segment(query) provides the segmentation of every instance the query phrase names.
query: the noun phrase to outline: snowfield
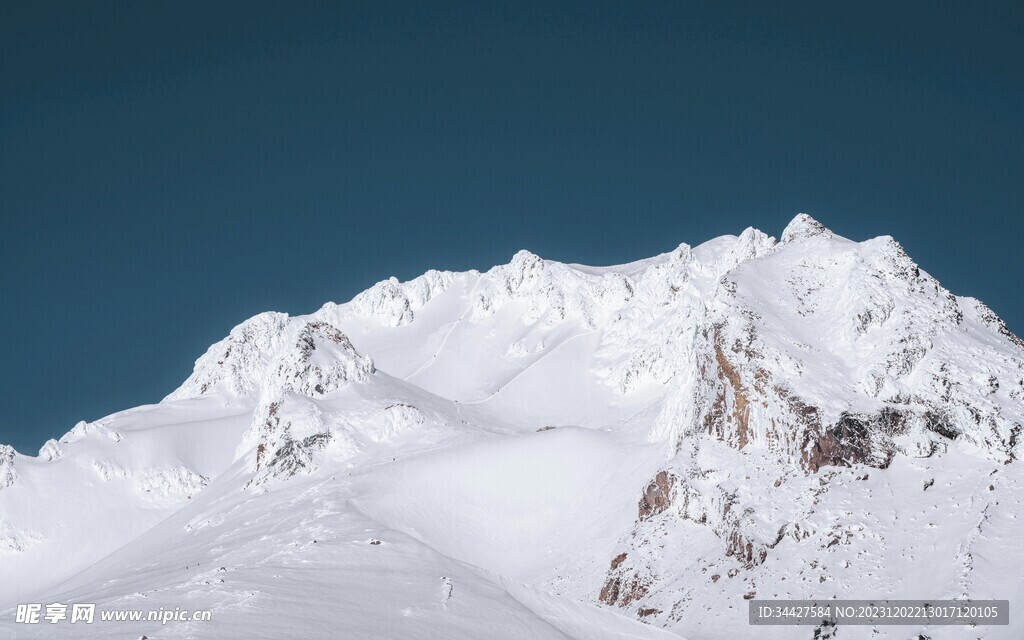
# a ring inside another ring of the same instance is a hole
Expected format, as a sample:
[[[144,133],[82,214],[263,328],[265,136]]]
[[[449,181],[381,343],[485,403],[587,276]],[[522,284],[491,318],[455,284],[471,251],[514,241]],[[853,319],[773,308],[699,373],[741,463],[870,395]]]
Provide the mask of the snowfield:
[[[827,629],[747,626],[748,598],[1009,599],[1011,625],[838,627],[834,638],[1021,639],[1024,598],[1020,443],[1024,412],[1024,343],[978,300],[954,296],[926,273],[889,236],[853,243],[801,213],[776,240],[753,229],[622,266],[592,267],[547,261],[525,251],[487,272],[429,272],[409,282],[386,279],[344,304],[329,303],[306,317],[267,312],[248,319],[200,357],[192,375],[163,401],[77,426],[30,458],[0,445],[0,638],[493,638],[658,639],[811,638]],[[96,603],[96,622],[16,623],[18,603]],[[99,611],[211,610],[210,621],[100,621]]]

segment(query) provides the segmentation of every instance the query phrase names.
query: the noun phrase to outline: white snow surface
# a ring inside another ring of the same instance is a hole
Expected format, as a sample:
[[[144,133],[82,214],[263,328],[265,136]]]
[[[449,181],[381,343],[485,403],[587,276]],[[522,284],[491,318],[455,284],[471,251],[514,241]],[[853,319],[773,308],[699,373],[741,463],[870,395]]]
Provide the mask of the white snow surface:
[[[1024,345],[982,302],[953,295],[917,266],[891,237],[853,243],[800,213],[775,240],[754,228],[625,265],[598,267],[552,262],[525,251],[486,272],[429,272],[411,281],[384,280],[344,304],[329,303],[306,317],[269,312],[248,319],[200,357],[191,376],[162,401],[78,425],[31,457],[0,447],[0,638],[507,638],[646,639],[812,638],[811,627],[748,627],[745,598],[1009,598],[1010,627],[841,627],[837,638],[1021,638],[1023,605],[1020,434],[1024,418]],[[96,603],[99,610],[211,609],[210,622],[15,623],[17,603]]]

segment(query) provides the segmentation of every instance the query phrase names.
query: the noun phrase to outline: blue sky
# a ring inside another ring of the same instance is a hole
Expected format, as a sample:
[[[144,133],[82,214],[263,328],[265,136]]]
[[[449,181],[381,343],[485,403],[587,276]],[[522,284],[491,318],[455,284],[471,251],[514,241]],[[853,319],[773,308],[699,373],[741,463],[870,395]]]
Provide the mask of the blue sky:
[[[705,3],[255,2],[5,2],[0,9],[0,217],[0,276],[2,349],[0,439],[29,454],[76,423],[161,398],[187,376],[196,357],[240,321],[262,310],[310,312],[327,300],[342,301],[388,275],[408,279],[430,268],[488,268],[525,247],[547,258],[594,264],[621,263],[752,226],[777,236],[796,211],[807,211],[842,234],[858,240],[889,233],[951,291],[984,299],[1018,332],[1024,331],[1024,302],[1019,294],[1024,198],[1024,17],[1020,3]]]

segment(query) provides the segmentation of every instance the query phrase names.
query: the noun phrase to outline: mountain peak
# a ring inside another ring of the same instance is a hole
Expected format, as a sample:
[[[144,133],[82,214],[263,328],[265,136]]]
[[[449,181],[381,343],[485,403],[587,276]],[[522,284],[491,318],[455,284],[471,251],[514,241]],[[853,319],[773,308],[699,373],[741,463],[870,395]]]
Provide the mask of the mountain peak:
[[[832,237],[832,231],[806,213],[798,213],[785,228],[781,237],[781,242],[786,243],[797,240],[818,236]]]
[[[521,249],[514,254],[510,262],[510,264],[519,269],[530,267],[531,268],[541,266],[544,264],[544,260],[539,256],[530,251],[523,249]]]
[[[560,639],[585,636],[512,624],[507,634],[486,625],[543,606],[559,624],[631,624],[613,637],[741,637],[747,621],[719,604],[764,594],[799,598],[811,584],[821,598],[897,584],[904,592],[966,594],[976,587],[1013,595],[1020,581],[1000,566],[1024,563],[1024,549],[1008,543],[1022,507],[1013,498],[1024,484],[1020,441],[1024,423],[1024,345],[981,303],[956,297],[923,272],[891,237],[846,242],[803,213],[782,234],[784,246],[753,228],[620,266],[567,265],[523,251],[485,272],[429,272],[404,283],[388,277],[344,304],[329,304],[310,315],[260,314],[238,326],[200,357],[190,378],[165,401],[79,424],[32,459],[0,444],[0,575],[0,614],[18,602],[102,602],[110,609],[135,609],[139,593],[154,594],[148,605],[172,609],[208,583],[194,604],[218,612],[258,593],[260,608],[213,619],[248,623],[248,628],[207,627],[199,636],[290,635],[332,624],[330,603],[339,601],[360,615],[343,617],[339,635],[373,636],[364,624],[413,610],[423,637],[444,637],[457,624],[465,637]],[[120,633],[153,633],[144,620]],[[907,572],[910,560],[937,571]],[[0,616],[0,633],[21,628]]]

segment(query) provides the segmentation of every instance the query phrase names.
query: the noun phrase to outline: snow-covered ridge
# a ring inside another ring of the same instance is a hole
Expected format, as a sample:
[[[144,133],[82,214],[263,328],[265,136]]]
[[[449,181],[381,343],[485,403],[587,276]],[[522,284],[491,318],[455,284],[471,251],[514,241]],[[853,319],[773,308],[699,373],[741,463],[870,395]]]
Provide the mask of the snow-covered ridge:
[[[212,346],[197,362],[193,373],[185,383],[164,400],[169,401],[201,396],[216,389],[233,397],[251,397],[258,393],[268,394],[287,390],[308,395],[321,395],[351,380],[361,380],[374,371],[372,360],[356,352],[348,338],[335,327],[326,322],[291,317],[282,313],[264,313],[250,319],[234,328],[228,337]]]
[[[410,281],[401,283],[394,277],[382,281],[355,297],[350,304],[354,312],[361,315],[380,318],[387,326],[395,327],[407,325],[415,319],[415,312],[437,295],[444,292],[451,284],[456,274],[431,270]]]
[[[78,424],[30,458],[0,445],[0,575],[0,613],[14,601],[97,601],[129,606],[140,597],[169,607],[200,601],[226,626],[184,629],[183,635],[289,635],[313,620],[355,637],[743,638],[749,630],[733,613],[750,597],[1001,597],[1024,605],[1024,586],[1004,569],[1024,562],[1024,550],[1012,543],[1021,509],[1020,439],[1024,416],[1024,343],[982,302],[949,293],[888,236],[854,243],[801,213],[775,239],[753,228],[611,268],[559,263],[525,251],[486,271],[430,272],[404,283],[389,277],[345,303],[328,303],[308,316],[269,312],[244,321],[197,360],[193,374],[161,403]],[[904,628],[873,629],[872,637],[902,638]],[[764,638],[789,638],[787,627],[762,628]],[[1017,639],[1019,629],[997,629],[990,638]],[[913,632],[941,639],[943,631],[924,627]],[[152,637],[154,628],[128,629]]]

